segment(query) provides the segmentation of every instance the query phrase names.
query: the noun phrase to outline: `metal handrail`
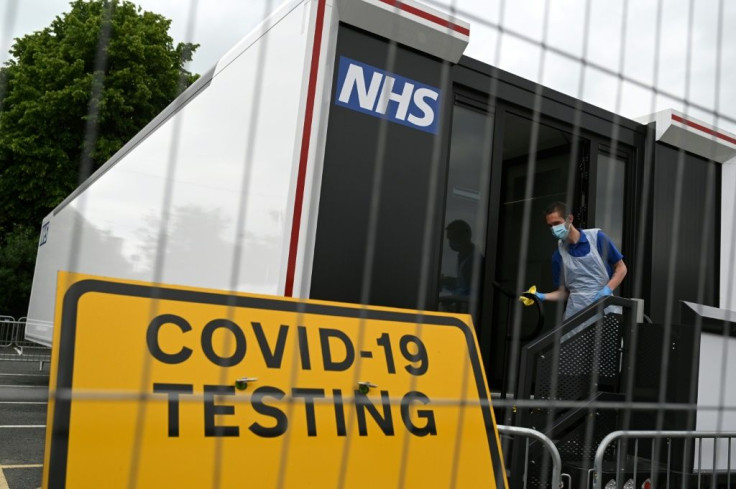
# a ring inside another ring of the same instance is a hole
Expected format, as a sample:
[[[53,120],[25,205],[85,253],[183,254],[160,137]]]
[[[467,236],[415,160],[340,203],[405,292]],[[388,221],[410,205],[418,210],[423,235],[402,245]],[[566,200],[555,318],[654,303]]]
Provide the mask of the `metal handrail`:
[[[542,336],[524,346],[521,352],[521,358],[517,389],[516,394],[516,399],[526,398],[531,381],[528,364],[530,357],[547,346],[553,345],[555,338],[563,336],[573,331],[586,322],[601,316],[605,308],[609,306],[621,306],[630,311],[634,310],[636,302],[632,300],[614,296],[607,296],[585,308],[571,318],[565,321],[556,328],[547,332]]]
[[[539,344],[549,340],[555,336],[555,332],[559,330],[561,336],[571,331],[581,324],[602,314],[605,309],[609,306],[621,306],[633,310],[636,304],[634,300],[613,296],[607,296],[591,304],[570,318],[564,321],[556,328],[548,332],[543,336],[528,345],[527,348],[533,348]]]
[[[544,325],[544,311],[540,299],[534,294],[525,293],[519,294],[513,292],[502,285],[498,281],[493,281],[492,284],[500,293],[507,297],[505,342],[504,340],[502,364],[508,364],[509,348],[509,343],[515,340],[519,342],[525,342],[536,338],[542,330]],[[538,316],[537,323],[533,331],[526,335],[515,338],[511,329],[512,322],[511,319],[512,310],[515,302],[520,295],[534,301],[537,311]],[[505,372],[502,378],[501,395],[505,400],[508,390],[508,376]],[[514,385],[510,388],[514,389]]]
[[[549,453],[552,460],[552,465],[551,488],[561,488],[562,464],[559,452],[551,439],[546,436],[542,433],[532,429],[520,427],[501,425],[497,425],[499,434],[514,435],[519,435],[539,441],[544,445]],[[528,463],[524,463],[524,488],[526,488]],[[529,441],[527,439],[527,454]]]
[[[713,439],[736,438],[736,432],[714,431],[662,431],[644,430],[640,431],[632,430],[618,430],[610,433],[603,439],[598,447],[594,460],[594,489],[599,489],[602,487],[604,455],[610,444],[616,440],[629,439]],[[618,476],[619,468],[617,464],[616,472]],[[702,458],[699,461],[702,470]],[[730,488],[730,479],[728,485]]]
[[[506,340],[513,339],[513,335],[509,333],[510,318],[512,306],[514,302],[518,297],[522,296],[534,301],[538,315],[537,323],[533,331],[526,335],[519,338],[519,341],[528,341],[537,337],[543,328],[545,320],[544,316],[544,312],[541,301],[536,295],[526,292],[520,293],[515,293],[506,288],[497,281],[493,281],[491,284],[510,300],[507,307],[507,323]]]

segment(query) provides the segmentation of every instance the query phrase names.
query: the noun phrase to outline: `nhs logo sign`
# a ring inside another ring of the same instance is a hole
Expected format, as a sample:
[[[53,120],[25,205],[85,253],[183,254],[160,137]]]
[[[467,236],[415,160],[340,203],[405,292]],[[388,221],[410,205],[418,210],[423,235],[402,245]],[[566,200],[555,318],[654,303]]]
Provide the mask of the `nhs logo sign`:
[[[397,75],[345,57],[340,56],[337,90],[335,104],[341,106],[433,134],[437,134],[441,91],[437,88]]]

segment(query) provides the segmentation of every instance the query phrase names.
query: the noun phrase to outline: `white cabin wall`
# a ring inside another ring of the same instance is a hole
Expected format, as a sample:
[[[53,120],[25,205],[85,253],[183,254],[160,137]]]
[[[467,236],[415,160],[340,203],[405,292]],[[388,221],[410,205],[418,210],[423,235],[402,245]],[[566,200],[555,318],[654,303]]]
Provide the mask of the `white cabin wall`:
[[[258,293],[281,294],[286,264],[283,251],[288,248],[291,228],[290,187],[302,134],[301,110],[306,56],[310,31],[304,20],[311,15],[313,1],[291,1],[221,59],[210,85],[109,169],[66,206],[51,217],[47,242],[39,249],[29,312],[28,338],[50,344],[57,271],[64,270],[111,277]]]
[[[324,155],[331,98],[338,28],[340,19],[334,1],[326,0],[322,30],[322,38],[313,112],[313,121],[307,168],[304,185],[304,195],[297,254],[298,258],[296,265],[293,288],[293,297],[309,298],[316,231],[317,227]],[[305,81],[303,98],[307,98],[307,82],[310,76],[311,51],[307,56],[303,77]],[[297,176],[296,172],[293,176],[290,206],[293,208]],[[312,30],[317,28],[316,18],[311,18],[310,25]],[[314,4],[315,15],[317,8],[317,0],[311,0]],[[298,153],[294,159],[300,158]],[[300,119],[304,118],[301,112]]]

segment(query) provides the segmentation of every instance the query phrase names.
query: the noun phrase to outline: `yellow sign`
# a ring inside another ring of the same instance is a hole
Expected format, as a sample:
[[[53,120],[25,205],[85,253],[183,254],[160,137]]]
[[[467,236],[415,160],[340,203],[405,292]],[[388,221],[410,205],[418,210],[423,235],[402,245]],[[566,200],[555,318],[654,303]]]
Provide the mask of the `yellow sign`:
[[[252,487],[256,488],[507,487],[498,438],[474,331],[468,316],[444,314],[240,294],[112,280],[61,273],[59,279],[44,480],[46,488],[75,488]]]

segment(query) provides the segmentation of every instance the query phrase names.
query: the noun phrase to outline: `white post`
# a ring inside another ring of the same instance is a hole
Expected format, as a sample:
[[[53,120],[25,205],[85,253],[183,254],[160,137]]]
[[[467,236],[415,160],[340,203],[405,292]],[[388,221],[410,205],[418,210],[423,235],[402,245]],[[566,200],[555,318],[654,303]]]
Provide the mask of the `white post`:
[[[736,158],[732,158],[722,165],[721,220],[720,292],[720,300],[719,305],[721,309],[736,310]]]

